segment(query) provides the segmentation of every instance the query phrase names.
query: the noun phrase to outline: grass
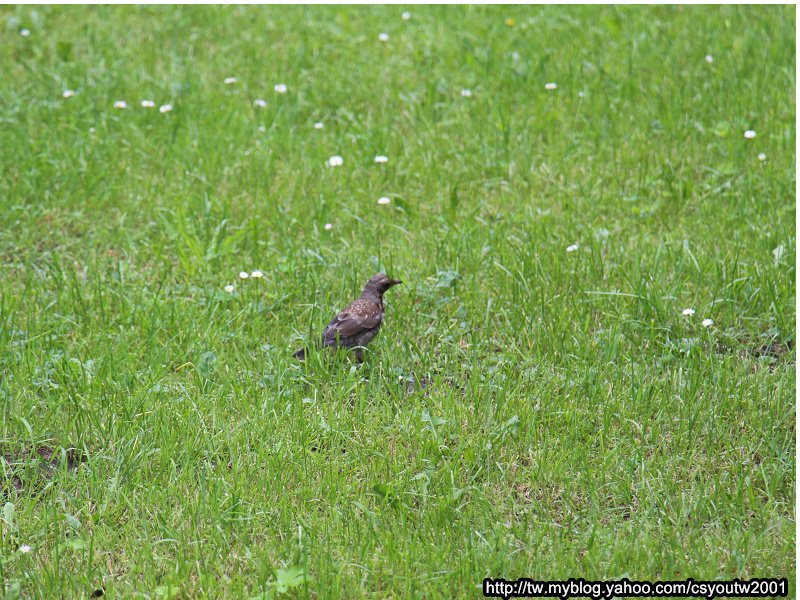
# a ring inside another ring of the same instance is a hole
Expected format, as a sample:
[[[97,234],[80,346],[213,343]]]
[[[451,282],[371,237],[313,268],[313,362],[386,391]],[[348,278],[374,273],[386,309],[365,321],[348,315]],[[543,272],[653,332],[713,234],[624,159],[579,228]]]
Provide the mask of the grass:
[[[6,7],[0,8],[0,170],[0,505],[0,593],[9,598],[84,597],[99,589],[108,597],[479,597],[483,577],[679,579],[787,577],[795,595],[795,7],[413,7],[407,21],[400,7]],[[362,367],[344,355],[315,355],[303,365],[290,357],[382,268],[405,283],[387,294],[387,318]],[[142,98],[175,106],[170,113],[140,107]],[[240,281],[237,273],[255,269],[265,277]],[[344,157],[340,168],[324,165],[332,154]]]

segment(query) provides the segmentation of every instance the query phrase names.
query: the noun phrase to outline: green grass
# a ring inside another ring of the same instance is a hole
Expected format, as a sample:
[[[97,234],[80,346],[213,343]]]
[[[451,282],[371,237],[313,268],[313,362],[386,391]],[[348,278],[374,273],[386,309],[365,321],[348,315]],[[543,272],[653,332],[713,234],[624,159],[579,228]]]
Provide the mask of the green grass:
[[[795,7],[411,7],[411,19],[401,20],[402,7],[36,7],[0,8],[0,455],[0,595],[78,598],[104,586],[106,597],[321,597],[480,597],[483,577],[679,579],[787,577],[795,594]],[[290,354],[358,293],[366,279],[381,268],[406,282],[387,294],[387,318],[362,367],[344,355],[319,356],[301,365]],[[40,469],[32,448],[56,448],[56,473]],[[86,455],[84,465],[72,470],[64,459],[70,447]],[[139,106],[142,99],[175,105],[168,114]],[[263,270],[263,279],[238,280],[239,270]],[[332,154],[345,158],[341,168],[324,165]]]

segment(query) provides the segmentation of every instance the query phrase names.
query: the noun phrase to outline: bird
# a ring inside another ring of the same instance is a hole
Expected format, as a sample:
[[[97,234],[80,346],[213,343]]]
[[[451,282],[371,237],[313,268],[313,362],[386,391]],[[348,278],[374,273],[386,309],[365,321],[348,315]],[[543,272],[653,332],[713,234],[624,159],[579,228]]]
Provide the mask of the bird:
[[[401,283],[400,280],[391,278],[381,272],[371,277],[366,284],[360,297],[351,303],[329,322],[322,335],[321,346],[326,347],[354,349],[356,357],[359,363],[363,362],[363,348],[375,338],[382,324],[385,311],[383,300],[383,294],[392,287]],[[293,356],[302,361],[306,356],[306,347],[296,351]]]

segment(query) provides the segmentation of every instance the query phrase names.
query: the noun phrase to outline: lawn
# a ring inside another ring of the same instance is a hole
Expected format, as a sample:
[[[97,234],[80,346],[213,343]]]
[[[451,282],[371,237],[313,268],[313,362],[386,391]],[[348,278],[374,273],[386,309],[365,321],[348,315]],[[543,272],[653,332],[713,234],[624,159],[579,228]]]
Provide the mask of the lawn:
[[[156,7],[4,6],[0,12],[0,595],[9,598],[241,598],[481,598],[483,578],[680,580],[786,577],[795,596],[796,65],[794,7],[479,7]],[[387,293],[385,325],[360,366],[349,354],[313,352],[303,364],[292,357],[381,269],[405,282]]]

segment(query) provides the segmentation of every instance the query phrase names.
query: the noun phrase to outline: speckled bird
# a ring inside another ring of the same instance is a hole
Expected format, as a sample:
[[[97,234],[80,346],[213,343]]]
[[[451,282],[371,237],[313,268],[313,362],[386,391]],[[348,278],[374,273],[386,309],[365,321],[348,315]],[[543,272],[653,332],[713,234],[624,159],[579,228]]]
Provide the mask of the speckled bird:
[[[385,311],[383,301],[383,295],[387,290],[402,282],[379,272],[368,281],[360,297],[350,304],[331,321],[325,329],[322,336],[321,345],[325,347],[354,349],[357,360],[363,363],[363,349],[376,337],[382,324]],[[304,360],[306,355],[306,348],[300,348],[293,355],[300,360]]]

